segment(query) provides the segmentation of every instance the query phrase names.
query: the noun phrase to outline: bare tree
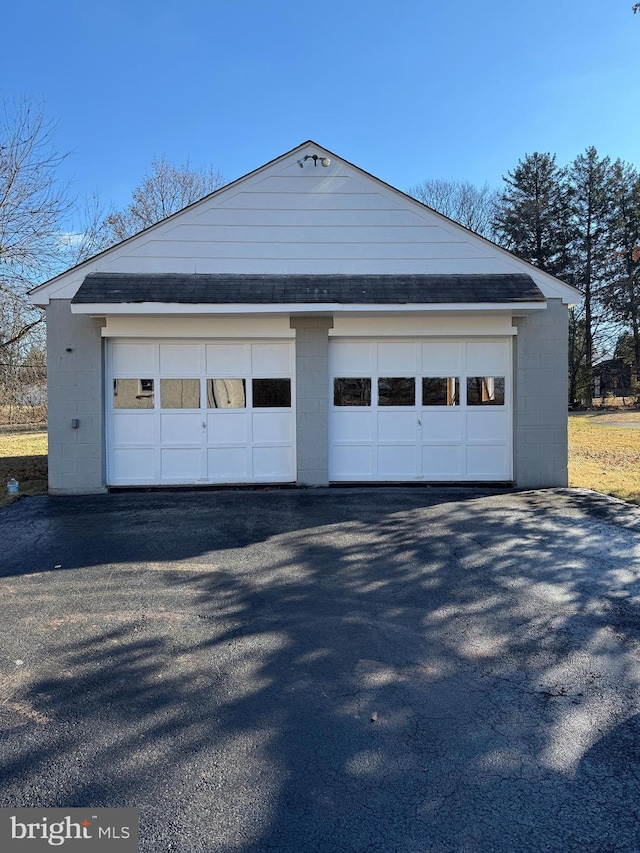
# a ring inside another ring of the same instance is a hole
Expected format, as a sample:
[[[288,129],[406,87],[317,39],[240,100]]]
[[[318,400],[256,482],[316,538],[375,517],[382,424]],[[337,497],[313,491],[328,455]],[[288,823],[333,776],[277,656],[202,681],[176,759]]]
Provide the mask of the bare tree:
[[[44,313],[32,306],[27,297],[27,289],[60,269],[60,238],[63,222],[70,208],[67,190],[58,180],[58,169],[66,155],[58,153],[53,140],[55,125],[46,120],[42,104],[24,99],[0,101],[0,419],[11,421],[15,418],[35,418],[32,402],[37,401],[40,408],[37,418],[44,417],[45,397],[43,387]]]
[[[58,153],[53,143],[54,125],[46,121],[42,106],[25,100],[18,101],[6,100],[0,106],[0,292],[8,291],[23,295],[27,287],[47,276],[55,267],[59,257],[61,223],[70,208],[66,187],[59,185],[57,171],[66,155]]]
[[[189,161],[177,166],[172,164],[163,157],[152,162],[151,172],[144,177],[141,184],[133,191],[131,203],[122,211],[111,212],[106,218],[104,224],[106,237],[112,242],[118,242],[154,224],[200,199],[222,186],[223,182],[222,174],[211,167],[193,167]]]
[[[408,189],[408,194],[442,214],[475,232],[490,239],[494,238],[493,224],[495,209],[499,196],[498,192],[486,183],[479,187],[467,181],[435,179],[428,179]]]
[[[84,261],[117,242],[111,233],[107,223],[107,217],[111,214],[106,208],[97,190],[93,195],[80,200],[76,204],[74,218],[65,232],[60,235],[60,240],[62,255],[64,259],[64,268],[70,268]]]
[[[98,193],[84,200],[77,210],[77,225],[64,235],[65,253],[68,267],[81,262],[156,223],[216,190],[224,183],[222,174],[211,166],[194,168],[189,161],[176,166],[162,157],[152,161],[151,172],[144,176],[142,182],[132,191],[132,201],[122,210],[106,207]]]
[[[0,365],[0,424],[33,423],[46,420],[46,377],[44,327],[39,314],[34,311],[30,319],[26,314],[23,300],[20,295],[7,290],[0,294]]]

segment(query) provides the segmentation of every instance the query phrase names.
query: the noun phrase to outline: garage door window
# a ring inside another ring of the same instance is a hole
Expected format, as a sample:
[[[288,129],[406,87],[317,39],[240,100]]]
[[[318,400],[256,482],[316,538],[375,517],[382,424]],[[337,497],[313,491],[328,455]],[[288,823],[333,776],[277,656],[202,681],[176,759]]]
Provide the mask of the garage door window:
[[[416,402],[415,397],[415,378],[402,378],[395,377],[391,378],[378,378],[378,406],[415,406]]]
[[[200,407],[200,383],[199,379],[161,379],[161,408],[166,409],[194,409]]]
[[[286,378],[279,379],[252,379],[253,408],[291,408],[291,380]]]
[[[124,379],[114,379],[113,384],[113,403],[115,409],[154,409],[154,379]]]
[[[334,406],[371,406],[371,378],[334,378]]]
[[[488,377],[467,377],[467,405],[472,406],[480,406],[484,405],[503,406],[505,401],[505,377]]]
[[[422,406],[458,406],[460,402],[459,397],[459,378],[453,377],[422,377]]]
[[[207,407],[210,409],[242,409],[246,408],[246,384],[244,379],[207,379]]]

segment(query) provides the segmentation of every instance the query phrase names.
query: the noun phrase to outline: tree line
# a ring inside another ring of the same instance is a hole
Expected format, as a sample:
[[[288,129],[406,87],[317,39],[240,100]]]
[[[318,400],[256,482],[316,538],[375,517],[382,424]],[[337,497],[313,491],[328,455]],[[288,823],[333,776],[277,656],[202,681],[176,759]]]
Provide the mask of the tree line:
[[[632,164],[599,155],[595,147],[589,147],[569,164],[560,166],[554,153],[526,154],[513,170],[507,172],[502,191],[486,185],[475,187],[467,182],[426,181],[410,189],[411,195],[512,252],[520,258],[578,288],[583,296],[580,304],[569,312],[569,402],[592,406],[594,366],[606,353],[626,359],[637,384],[640,373],[640,173]]]
[[[634,165],[600,155],[590,146],[567,165],[559,165],[553,153],[526,154],[504,177],[501,189],[469,182],[428,179],[408,189],[410,195],[537,267],[577,287],[583,296],[580,304],[569,313],[569,401],[592,405],[594,366],[606,353],[626,359],[637,382],[640,372],[640,175]],[[30,399],[38,407],[44,381],[44,355],[43,312],[30,306],[27,289],[146,228],[222,186],[224,176],[212,166],[174,165],[162,157],[154,160],[124,208],[105,206],[98,195],[80,202],[59,179],[60,166],[67,155],[55,147],[55,125],[47,121],[42,105],[27,101],[4,100],[0,114],[0,422],[9,412],[22,411]]]

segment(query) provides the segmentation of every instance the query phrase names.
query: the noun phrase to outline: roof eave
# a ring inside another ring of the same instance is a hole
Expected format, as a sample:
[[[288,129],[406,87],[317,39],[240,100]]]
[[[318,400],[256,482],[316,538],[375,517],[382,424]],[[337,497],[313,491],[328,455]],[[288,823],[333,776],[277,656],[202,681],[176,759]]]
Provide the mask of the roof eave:
[[[164,303],[143,302],[135,303],[76,303],[71,305],[71,313],[96,316],[123,315],[253,315],[277,314],[298,315],[337,313],[353,314],[408,313],[484,313],[522,315],[547,308],[546,301],[499,302],[497,303],[468,303],[375,304],[313,303],[248,303],[242,304]]]

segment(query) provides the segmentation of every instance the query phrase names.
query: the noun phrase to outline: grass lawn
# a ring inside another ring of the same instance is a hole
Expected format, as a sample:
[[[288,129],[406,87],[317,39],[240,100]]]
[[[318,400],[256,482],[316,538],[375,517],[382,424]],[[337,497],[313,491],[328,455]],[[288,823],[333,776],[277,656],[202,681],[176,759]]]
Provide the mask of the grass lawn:
[[[627,501],[640,504],[640,411],[617,411],[577,413],[569,415],[569,485],[573,487],[585,487],[609,494]]]
[[[569,415],[569,486],[590,488],[640,505],[640,411],[619,411],[573,413]],[[47,434],[45,430],[31,431],[6,431],[0,427],[0,508],[16,498],[7,496],[6,483],[13,476],[20,482],[20,495],[45,494],[47,489]],[[636,424],[637,428],[625,425]]]
[[[31,431],[7,431],[3,427],[0,431],[0,507],[17,498],[8,496],[6,484],[12,476],[19,482],[19,491],[21,495],[47,493],[47,435],[46,430]]]

